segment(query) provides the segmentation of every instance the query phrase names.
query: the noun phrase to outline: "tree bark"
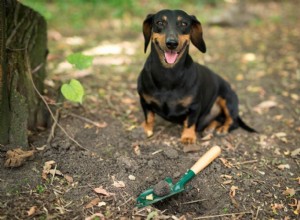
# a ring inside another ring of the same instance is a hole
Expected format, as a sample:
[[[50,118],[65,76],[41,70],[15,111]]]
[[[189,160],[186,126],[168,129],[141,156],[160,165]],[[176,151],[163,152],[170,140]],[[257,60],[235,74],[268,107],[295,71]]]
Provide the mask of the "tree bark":
[[[28,130],[34,130],[40,127],[45,127],[47,120],[47,112],[43,104],[41,99],[37,94],[34,88],[33,83],[41,94],[44,88],[43,82],[46,75],[45,68],[47,52],[47,27],[45,19],[36,12],[14,0],[0,0],[1,4],[0,13],[0,62],[1,66],[0,71],[0,144],[14,146],[28,146]]]

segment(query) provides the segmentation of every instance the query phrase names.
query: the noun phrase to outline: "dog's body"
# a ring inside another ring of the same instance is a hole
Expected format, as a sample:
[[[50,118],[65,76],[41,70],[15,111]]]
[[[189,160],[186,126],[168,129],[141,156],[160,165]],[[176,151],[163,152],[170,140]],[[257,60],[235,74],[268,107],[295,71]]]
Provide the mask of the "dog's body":
[[[141,103],[145,116],[145,121],[143,125],[145,131],[148,136],[153,135],[154,118],[156,113],[157,114],[169,121],[183,124],[184,128],[181,138],[182,143],[194,143],[196,140],[196,131],[214,132],[215,130],[219,134],[226,134],[231,130],[240,126],[249,131],[254,133],[254,130],[246,125],[240,118],[238,114],[238,99],[236,94],[225,80],[204,66],[194,62],[188,52],[190,41],[202,52],[206,52],[206,47],[202,37],[202,28],[200,22],[193,16],[188,15],[184,12],[179,10],[163,10],[155,14],[148,15],[143,25],[143,31],[145,39],[145,52],[151,39],[151,52],[138,79],[138,91]]]

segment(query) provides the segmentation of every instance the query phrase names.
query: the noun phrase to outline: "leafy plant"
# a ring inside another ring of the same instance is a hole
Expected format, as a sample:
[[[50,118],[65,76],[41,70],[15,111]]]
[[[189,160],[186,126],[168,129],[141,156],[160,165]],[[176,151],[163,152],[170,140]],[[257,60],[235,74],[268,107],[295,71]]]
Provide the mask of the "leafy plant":
[[[67,61],[75,67],[75,68],[80,70],[88,68],[92,65],[93,58],[92,56],[88,56],[84,55],[81,53],[76,53],[72,54],[67,57]]]
[[[73,79],[67,84],[63,84],[61,88],[61,91],[65,98],[70,101],[74,102],[78,102],[78,103],[82,104],[84,93],[84,89],[80,82],[77,80]]]
[[[82,104],[83,100],[84,92],[85,94],[84,89],[82,85],[78,80],[73,79],[68,83],[66,83],[62,85],[61,90],[62,93],[65,98],[70,101]],[[71,64],[77,69],[81,69],[80,70],[88,68],[92,65],[93,57],[84,55],[81,53],[75,53],[73,54],[72,54],[67,57],[67,61]]]

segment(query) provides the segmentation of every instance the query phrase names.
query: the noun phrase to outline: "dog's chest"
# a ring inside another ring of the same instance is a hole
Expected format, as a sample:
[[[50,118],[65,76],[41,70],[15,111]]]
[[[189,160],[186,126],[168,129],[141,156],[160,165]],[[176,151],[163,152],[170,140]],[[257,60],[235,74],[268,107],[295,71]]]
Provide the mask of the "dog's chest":
[[[169,91],[165,91],[161,92],[157,92],[151,96],[149,95],[144,95],[144,98],[147,103],[151,105],[154,111],[163,117],[171,119],[172,118],[181,117],[187,114],[188,110],[189,107],[193,100],[193,97],[190,95],[181,96],[177,93],[179,92]]]

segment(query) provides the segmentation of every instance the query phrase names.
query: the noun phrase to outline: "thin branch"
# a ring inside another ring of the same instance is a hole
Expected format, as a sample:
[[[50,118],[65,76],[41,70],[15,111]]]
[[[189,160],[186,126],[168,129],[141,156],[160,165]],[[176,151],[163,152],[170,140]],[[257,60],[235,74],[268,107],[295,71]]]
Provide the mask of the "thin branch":
[[[254,219],[254,220],[258,220],[257,219],[260,209],[260,207],[258,207],[257,210],[256,215]]]
[[[55,130],[56,129],[59,116],[59,109],[56,110],[55,118],[56,120],[55,119],[53,125],[52,123],[51,131],[49,135],[47,140],[47,144],[50,144],[54,136]]]
[[[54,171],[52,175],[51,181],[50,184],[51,186],[53,183],[54,179],[57,168],[57,166],[55,163]]]
[[[259,161],[257,160],[248,160],[250,161],[238,162],[233,165],[241,165],[246,164],[255,163]]]
[[[133,197],[130,197],[130,198],[125,201],[125,202],[118,206],[119,207],[126,205],[127,203],[131,201],[135,201]]]
[[[194,220],[201,219],[215,218],[218,217],[230,216],[235,215],[251,214],[254,214],[251,212],[241,212],[237,213],[233,213],[223,214],[217,215],[203,216],[195,218],[194,219]]]
[[[87,118],[83,117],[79,115],[73,114],[75,113],[70,113],[70,115],[74,117],[84,121],[93,125],[99,128],[103,128],[107,126],[107,123],[106,122],[100,123],[93,121]]]
[[[196,200],[182,203],[180,203],[184,205],[187,204],[191,204],[200,202],[208,200],[209,199],[199,199],[201,200]]]

